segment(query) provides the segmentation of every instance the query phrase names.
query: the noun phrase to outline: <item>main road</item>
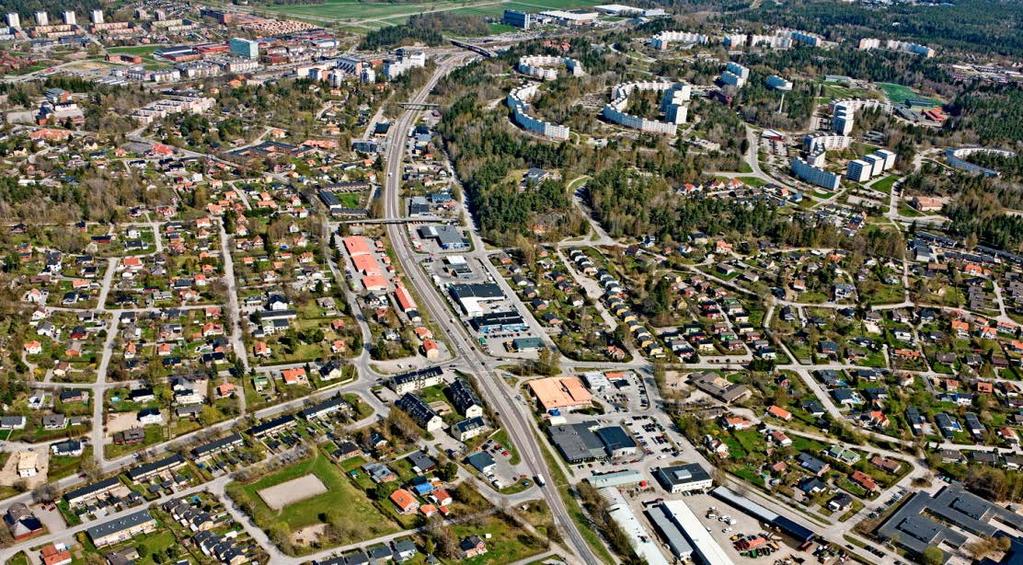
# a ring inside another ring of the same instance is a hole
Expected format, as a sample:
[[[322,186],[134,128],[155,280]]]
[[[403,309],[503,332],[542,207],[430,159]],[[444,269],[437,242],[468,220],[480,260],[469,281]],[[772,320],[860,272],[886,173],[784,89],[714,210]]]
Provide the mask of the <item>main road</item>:
[[[534,428],[531,416],[525,406],[514,401],[512,394],[498,375],[488,368],[486,358],[476,347],[460,321],[452,318],[447,305],[430,279],[421,268],[413,252],[406,227],[400,224],[387,224],[387,230],[395,255],[430,315],[445,335],[454,355],[464,360],[475,374],[485,396],[500,416],[511,440],[519,449],[524,461],[534,475],[551,476]],[[400,180],[406,144],[406,133],[414,124],[420,111],[410,109],[401,115],[390,130],[385,159],[386,167],[385,192],[385,217],[389,219],[401,218]],[[581,561],[588,564],[599,562],[571,517],[554,484],[547,488],[540,489],[552,513],[555,523],[566,535],[567,543]],[[464,63],[468,56],[456,55],[441,61],[431,78],[409,102],[424,103],[438,81],[449,72]]]

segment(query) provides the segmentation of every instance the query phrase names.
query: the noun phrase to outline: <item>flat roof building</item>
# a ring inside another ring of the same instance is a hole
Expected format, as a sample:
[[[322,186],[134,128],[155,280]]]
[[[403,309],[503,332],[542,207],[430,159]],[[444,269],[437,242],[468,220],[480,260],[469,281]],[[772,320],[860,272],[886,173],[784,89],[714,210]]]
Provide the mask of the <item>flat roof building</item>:
[[[532,380],[528,382],[528,386],[544,411],[557,410],[570,410],[588,407],[592,404],[592,395],[583,385],[582,381],[578,377],[571,376],[567,377],[551,377]]]
[[[703,467],[696,463],[683,465],[664,467],[654,470],[654,476],[664,489],[670,493],[675,494],[699,491],[704,491],[712,486],[713,482],[711,477]]]

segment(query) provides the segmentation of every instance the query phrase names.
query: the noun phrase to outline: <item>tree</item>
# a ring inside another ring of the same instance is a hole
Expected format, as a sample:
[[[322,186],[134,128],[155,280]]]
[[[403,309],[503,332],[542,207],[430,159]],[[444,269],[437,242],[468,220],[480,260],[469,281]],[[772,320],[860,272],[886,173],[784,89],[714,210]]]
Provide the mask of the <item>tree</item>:
[[[928,545],[922,552],[922,558],[925,565],[941,565],[945,562],[944,556],[944,552],[936,546],[932,545]]]

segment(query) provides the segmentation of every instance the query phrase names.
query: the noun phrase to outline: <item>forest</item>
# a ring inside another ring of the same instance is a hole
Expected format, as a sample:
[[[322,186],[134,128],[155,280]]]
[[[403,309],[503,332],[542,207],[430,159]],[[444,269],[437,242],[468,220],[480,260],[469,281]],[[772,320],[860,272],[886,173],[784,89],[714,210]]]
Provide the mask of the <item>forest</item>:
[[[1023,91],[1016,85],[978,85],[961,93],[946,109],[951,117],[945,124],[945,130],[949,132],[961,132],[968,141],[974,141],[984,145],[1007,145],[1011,148],[1023,145]]]
[[[394,26],[388,26],[368,33],[358,48],[370,50],[396,46],[409,43],[420,42],[430,46],[440,45],[444,40],[443,33],[449,32],[459,35],[483,35],[490,30],[482,17],[441,12],[431,12],[411,16],[406,24]]]
[[[571,205],[564,183],[550,180],[519,188],[517,179],[508,179],[514,170],[532,167],[559,168],[565,165],[570,146],[545,144],[510,132],[503,114],[483,111],[481,103],[475,94],[467,94],[455,100],[437,126],[469,197],[476,217],[485,237],[494,241],[510,242],[515,236],[524,234],[546,215],[553,214],[560,219],[548,223],[562,227],[550,234],[561,236],[578,231],[581,223],[577,217],[569,223]]]
[[[831,40],[850,39],[868,36],[916,41],[934,46],[1013,56],[1023,55],[1023,36],[1019,32],[1018,23],[1023,15],[1023,4],[996,0],[959,0],[954,3],[897,3],[875,8],[863,3],[849,3],[830,0],[817,0],[797,3],[763,3],[759,8],[742,13],[743,18],[764,24],[801,29],[821,34]],[[898,30],[897,36],[891,32]]]

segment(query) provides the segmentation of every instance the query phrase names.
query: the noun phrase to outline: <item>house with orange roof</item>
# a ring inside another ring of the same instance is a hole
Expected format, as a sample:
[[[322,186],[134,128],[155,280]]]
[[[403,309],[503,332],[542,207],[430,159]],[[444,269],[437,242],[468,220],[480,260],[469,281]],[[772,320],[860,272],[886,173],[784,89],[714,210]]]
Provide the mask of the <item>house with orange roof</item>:
[[[770,435],[772,442],[781,447],[787,447],[793,444],[792,440],[781,430],[772,430]]]
[[[266,342],[261,341],[257,341],[254,346],[254,355],[258,357],[268,357],[272,355],[272,351]]]
[[[419,509],[420,504],[413,494],[409,491],[403,488],[400,488],[392,492],[389,498],[391,501],[397,508],[401,514],[410,514],[415,512]]]
[[[226,382],[228,383],[222,383],[216,387],[216,391],[218,398],[225,398],[230,396],[235,393],[236,389],[236,385],[232,383]]]
[[[440,348],[436,341],[429,339],[425,339],[422,344],[423,353],[427,359],[432,361],[440,359]]]
[[[728,429],[733,430],[743,430],[751,428],[753,425],[752,421],[740,415],[725,415],[721,417],[723,425]]]
[[[887,427],[889,423],[889,419],[883,411],[870,411],[868,415],[868,420],[871,425],[878,428],[883,428]]]
[[[42,346],[40,342],[36,340],[32,340],[24,344],[23,348],[26,354],[33,355],[42,353]]]
[[[869,492],[874,492],[878,490],[879,486],[873,478],[859,470],[855,470],[850,477],[851,480]]]
[[[433,491],[430,495],[430,499],[439,506],[447,506],[453,503],[453,499],[449,492],[444,489],[438,488]]]
[[[969,323],[962,320],[953,319],[951,322],[951,330],[955,333],[957,337],[962,338],[968,338],[969,336],[970,327]]]
[[[787,410],[776,405],[773,405],[767,409],[768,416],[769,415],[784,421],[790,421],[792,418],[792,414]]]
[[[1019,440],[1017,432],[1012,428],[1007,426],[1003,426],[997,432],[1000,438],[1005,441],[1011,444],[1018,444]]]
[[[304,367],[296,367],[294,368],[286,369],[282,371],[282,378],[285,385],[307,384],[308,382],[306,372]]]
[[[70,552],[64,544],[56,545],[52,543],[43,547],[40,553],[41,560],[44,565],[68,565],[72,563],[72,556]]]

